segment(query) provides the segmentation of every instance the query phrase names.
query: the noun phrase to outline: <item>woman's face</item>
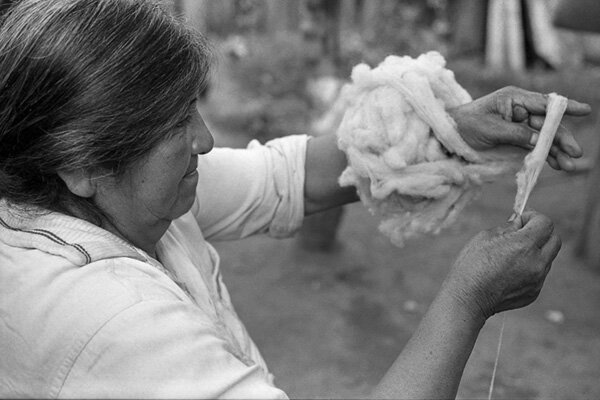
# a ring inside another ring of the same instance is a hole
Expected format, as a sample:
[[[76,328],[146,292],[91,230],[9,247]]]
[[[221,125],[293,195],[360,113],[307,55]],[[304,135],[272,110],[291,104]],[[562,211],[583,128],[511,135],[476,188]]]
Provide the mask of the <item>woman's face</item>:
[[[208,153],[213,147],[213,139],[197,109],[194,101],[190,106],[188,117],[178,125],[172,137],[162,142],[143,159],[136,163],[119,179],[111,178],[104,184],[99,184],[94,200],[101,209],[111,217],[112,222],[123,235],[131,240],[137,234],[131,231],[142,231],[167,224],[187,212],[194,202],[198,177],[197,167],[198,155]]]

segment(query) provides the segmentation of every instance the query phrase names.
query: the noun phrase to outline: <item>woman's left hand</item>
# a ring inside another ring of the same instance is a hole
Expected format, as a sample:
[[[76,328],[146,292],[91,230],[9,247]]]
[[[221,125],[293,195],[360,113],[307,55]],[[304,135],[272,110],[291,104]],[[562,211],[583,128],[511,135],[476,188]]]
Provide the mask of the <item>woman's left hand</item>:
[[[458,130],[466,143],[474,149],[480,151],[489,150],[501,145],[511,145],[531,149],[536,143],[539,131],[544,121],[548,99],[546,95],[508,86],[471,102],[447,111],[457,124]],[[561,126],[556,134],[548,159],[549,164],[553,169],[573,170],[575,166],[572,159],[581,157],[582,149],[568,130]],[[588,115],[591,111],[590,105],[569,100],[565,115],[578,116]]]

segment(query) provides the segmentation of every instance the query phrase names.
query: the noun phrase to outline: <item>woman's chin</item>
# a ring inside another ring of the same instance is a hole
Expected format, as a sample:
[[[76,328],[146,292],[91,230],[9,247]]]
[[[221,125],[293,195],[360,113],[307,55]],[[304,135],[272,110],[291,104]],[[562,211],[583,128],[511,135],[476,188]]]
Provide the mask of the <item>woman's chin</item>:
[[[189,211],[194,203],[196,195],[196,187],[198,182],[199,176],[198,172],[194,170],[194,172],[185,176],[181,181],[179,189],[179,196],[176,209],[177,209],[176,218],[177,218]]]

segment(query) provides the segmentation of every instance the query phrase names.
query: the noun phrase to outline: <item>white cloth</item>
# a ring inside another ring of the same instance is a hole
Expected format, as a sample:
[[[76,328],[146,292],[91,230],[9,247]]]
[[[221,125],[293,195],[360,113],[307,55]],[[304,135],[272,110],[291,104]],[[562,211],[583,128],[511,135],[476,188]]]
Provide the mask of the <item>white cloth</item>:
[[[289,235],[300,226],[303,216],[304,165],[307,136],[293,136],[275,140],[264,146],[254,143],[247,149],[216,149],[199,159],[199,179],[196,202],[189,212],[173,222],[157,247],[158,261],[103,229],[78,219],[55,213],[21,215],[4,202],[0,203],[0,397],[73,398],[286,398],[285,393],[275,387],[264,360],[233,309],[228,292],[221,279],[218,254],[204,238],[215,240],[234,239],[262,232],[278,237]]]

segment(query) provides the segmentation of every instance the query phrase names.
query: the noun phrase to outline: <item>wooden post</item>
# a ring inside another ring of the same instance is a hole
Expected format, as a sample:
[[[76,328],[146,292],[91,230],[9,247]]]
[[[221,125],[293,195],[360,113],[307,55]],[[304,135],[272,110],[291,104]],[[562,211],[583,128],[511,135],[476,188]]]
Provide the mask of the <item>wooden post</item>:
[[[587,185],[587,192],[584,207],[583,219],[575,247],[575,254],[579,257],[585,260],[589,267],[600,273],[600,148],[598,148],[595,159],[595,163],[589,175]],[[596,122],[596,130],[600,129],[600,122]]]
[[[488,18],[487,32],[486,63],[488,67],[499,70],[508,67],[513,70],[519,71],[525,69],[524,32],[522,22],[521,4],[519,0],[490,0]]]
[[[382,0],[375,1],[371,0],[372,1],[365,1],[361,4],[362,16],[360,17],[361,23],[361,29],[363,34],[369,38],[372,38],[375,34],[375,29],[374,29],[377,24]]]
[[[505,29],[506,37],[508,66],[515,71],[521,71],[525,69],[525,59],[524,34],[521,4],[520,0],[504,0],[504,11],[506,27]]]
[[[490,68],[498,70],[504,67],[505,32],[505,25],[503,19],[503,9],[502,0],[490,0],[489,5],[487,24],[487,29],[486,52],[485,57],[486,61],[486,65]]]
[[[531,28],[531,40],[536,54],[551,65],[553,67],[558,67],[564,63],[560,39],[556,30],[552,25],[552,18],[547,0],[526,0],[527,9]]]
[[[452,21],[452,38],[454,53],[458,55],[465,54],[483,54],[485,49],[486,25],[486,19],[488,7],[488,0],[450,0],[448,3],[448,12],[450,21]]]

